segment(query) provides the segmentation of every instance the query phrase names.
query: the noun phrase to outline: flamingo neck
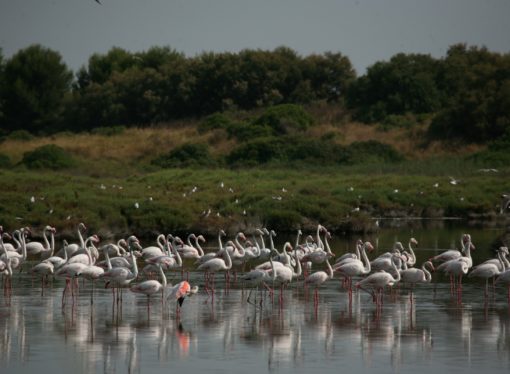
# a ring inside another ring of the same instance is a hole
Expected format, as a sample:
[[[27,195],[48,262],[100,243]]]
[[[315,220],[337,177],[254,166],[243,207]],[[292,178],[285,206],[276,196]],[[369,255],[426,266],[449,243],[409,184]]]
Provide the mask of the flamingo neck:
[[[232,261],[229,253],[228,250],[224,250],[225,256],[226,256],[225,263],[226,266],[225,269],[228,270],[232,268]]]
[[[182,265],[182,259],[179,253],[176,248],[176,240],[174,237],[174,239],[170,245],[173,252],[176,257],[176,262],[179,267],[183,266]]]
[[[200,244],[199,243],[199,238],[197,237],[195,237],[195,243],[196,247],[199,252],[199,256],[202,257],[204,256],[204,252]]]
[[[80,243],[80,246],[83,248],[85,248],[85,241],[82,235],[81,230],[82,225],[80,224],[78,227],[78,235]]]
[[[110,270],[112,269],[111,259],[110,261],[108,246],[105,250],[105,256],[107,265],[107,269]],[[67,252],[68,251],[64,250],[66,256],[67,256]]]
[[[159,265],[159,269],[162,281],[163,290],[164,289],[165,289],[167,285],[167,279],[165,274],[161,265]]]
[[[397,267],[396,262],[393,258],[392,261],[392,268],[395,270],[396,274],[396,278],[393,278],[393,280],[395,283],[400,281],[401,277],[401,275],[399,269]]]
[[[362,246],[361,244],[361,254],[362,258],[365,263],[365,267],[364,268],[363,273],[366,274],[370,273],[371,269],[371,264],[366,253],[366,247],[364,243]]]
[[[430,282],[432,280],[432,276],[431,272],[427,269],[426,265],[433,265],[429,262],[426,262],[422,265],[422,269],[425,275],[425,280],[426,282]]]
[[[46,251],[51,251],[51,247],[49,241],[47,237],[47,229],[46,227],[43,231],[43,239],[45,244],[44,247]]]
[[[317,245],[322,248],[324,248],[324,245],[320,237],[320,231],[322,226],[320,225],[318,225],[316,233]]]
[[[299,277],[302,273],[302,268],[301,263],[298,258],[296,249],[294,252],[294,256],[297,268],[296,273],[295,271],[294,276]],[[289,265],[290,263],[290,256],[289,258]],[[284,248],[284,249],[286,253],[286,248]]]
[[[295,244],[294,248],[296,248],[297,249],[299,245],[299,241],[301,234],[302,236],[301,230],[298,230],[298,231]]]
[[[25,261],[27,257],[26,244],[26,242],[25,233],[20,231],[20,239],[22,251],[22,260]]]
[[[132,253],[131,251],[131,255],[133,264],[133,279],[136,279],[138,275],[138,268],[136,258],[133,251]]]
[[[410,264],[413,265],[416,263],[416,256],[412,247],[412,243],[413,242],[409,241],[408,246],[408,248],[410,252],[412,260],[411,260]]]
[[[334,273],[332,268],[329,262],[329,258],[328,260],[327,258],[326,263],[328,270],[329,275],[329,279],[333,279]]]
[[[261,249],[262,248],[266,248],[262,232],[261,234],[259,234],[262,245]]]

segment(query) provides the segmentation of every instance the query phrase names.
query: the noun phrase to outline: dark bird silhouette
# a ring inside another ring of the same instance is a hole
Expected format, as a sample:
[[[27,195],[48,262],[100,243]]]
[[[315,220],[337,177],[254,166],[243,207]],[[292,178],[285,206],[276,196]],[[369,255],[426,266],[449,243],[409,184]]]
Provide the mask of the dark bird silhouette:
[[[99,0],[95,0],[95,2],[96,2],[101,5],[102,5],[100,1]]]

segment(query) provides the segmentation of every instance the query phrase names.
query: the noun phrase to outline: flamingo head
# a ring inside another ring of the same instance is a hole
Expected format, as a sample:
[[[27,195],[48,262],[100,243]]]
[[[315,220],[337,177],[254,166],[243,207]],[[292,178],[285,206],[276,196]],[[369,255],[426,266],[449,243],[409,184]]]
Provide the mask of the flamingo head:
[[[371,242],[368,241],[364,243],[364,245],[367,251],[368,250],[370,252],[372,252],[374,249],[374,247]]]
[[[414,245],[418,245],[418,241],[413,237],[410,239],[410,243]]]
[[[239,237],[242,241],[246,241],[247,239],[245,235],[243,235],[245,234],[241,232],[239,233]]]
[[[205,237],[203,235],[199,235],[197,238],[197,240],[201,241],[205,243],[206,241]]]

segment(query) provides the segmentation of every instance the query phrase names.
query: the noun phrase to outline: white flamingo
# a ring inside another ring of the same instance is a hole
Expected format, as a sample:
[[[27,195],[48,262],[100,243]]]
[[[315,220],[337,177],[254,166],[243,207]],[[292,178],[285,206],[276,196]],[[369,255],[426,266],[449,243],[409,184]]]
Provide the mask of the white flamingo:
[[[376,305],[380,306],[382,305],[383,291],[386,286],[392,286],[396,283],[400,281],[401,277],[396,265],[397,259],[401,256],[395,254],[392,258],[392,268],[397,277],[394,277],[389,273],[385,271],[380,271],[371,274],[356,284],[356,287],[367,292],[371,294]]]
[[[471,278],[474,277],[478,278],[485,279],[485,298],[487,299],[489,295],[489,289],[488,282],[490,278],[494,278],[499,275],[506,270],[506,265],[503,259],[503,253],[507,247],[500,247],[497,253],[499,262],[499,266],[491,262],[487,262],[479,265],[472,270],[467,276]]]
[[[418,283],[430,283],[432,279],[432,273],[427,269],[427,265],[433,272],[435,268],[430,260],[422,263],[421,269],[415,268],[407,268],[407,264],[404,260],[404,269],[400,270],[401,282],[404,284],[411,284],[410,300],[413,301],[413,290],[414,286]]]
[[[360,248],[359,252],[361,256],[361,260],[349,258],[338,264],[334,265],[334,271],[338,273],[342,277],[346,278],[348,287],[349,295],[352,295],[352,278],[358,276],[362,276],[370,273],[371,269],[371,264],[369,260],[366,251],[373,251],[374,248],[372,244],[368,241],[364,243],[359,239],[356,246]]]
[[[143,282],[130,286],[130,291],[147,295],[148,309],[150,304],[150,296],[151,296],[161,291],[162,300],[163,302],[164,291],[167,285],[167,281],[166,276],[163,270],[161,265],[158,265],[160,276],[161,274],[161,283],[156,280],[147,280]]]
[[[320,286],[328,280],[333,278],[333,270],[330,264],[328,259],[326,259],[326,263],[328,272],[322,271],[318,271],[311,274],[305,278],[305,284],[309,285],[314,287],[314,304],[316,308],[319,300],[318,290]]]
[[[85,241],[83,237],[82,230],[83,232],[87,229],[84,223],[79,223],[78,225],[77,232],[79,240],[79,244],[74,243],[68,244],[68,246],[64,248],[62,248],[58,253],[57,251],[57,256],[63,257],[63,252],[65,251],[67,252],[67,256],[70,257],[81,248],[85,248]]]
[[[53,256],[54,246],[54,236],[56,229],[48,225],[43,229],[43,236],[44,244],[40,242],[35,241],[26,243],[27,255],[41,255],[41,258]],[[51,233],[51,245],[47,236],[48,232]]]
[[[211,293],[214,297],[214,283],[215,273],[223,271],[226,272],[232,268],[232,261],[229,252],[226,248],[222,248],[222,253],[225,257],[225,259],[221,258],[214,258],[200,265],[197,270],[201,271],[205,271],[207,275],[205,288],[207,293],[209,294]]]

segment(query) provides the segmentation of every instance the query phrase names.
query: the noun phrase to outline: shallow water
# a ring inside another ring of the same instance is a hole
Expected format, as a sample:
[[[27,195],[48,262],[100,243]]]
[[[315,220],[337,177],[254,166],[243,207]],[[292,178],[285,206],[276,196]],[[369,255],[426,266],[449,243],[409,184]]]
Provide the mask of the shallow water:
[[[321,288],[318,308],[314,308],[312,292],[306,293],[300,281],[284,291],[283,305],[278,304],[278,292],[273,304],[268,294],[251,293],[252,304],[246,301],[250,291],[234,284],[227,293],[222,275],[217,275],[215,299],[211,300],[203,290],[184,302],[180,317],[176,315],[175,303],[162,304],[160,299],[154,297],[148,305],[146,298],[124,289],[122,306],[118,308],[112,298],[112,290],[97,286],[91,304],[91,285],[82,283],[75,304],[69,297],[63,309],[61,303],[63,282],[57,280],[41,294],[41,287],[25,273],[14,275],[12,298],[0,297],[0,372],[13,373],[97,372],[112,373],[154,373],[187,370],[191,372],[205,371],[213,373],[238,372],[252,373],[269,372],[375,372],[379,373],[408,372],[424,373],[436,370],[443,372],[507,372],[510,368],[510,314],[505,289],[497,287],[494,297],[485,302],[483,284],[466,279],[461,303],[450,293],[449,284],[440,277],[436,283],[416,287],[412,303],[407,289],[400,289],[396,295],[385,294],[383,308],[377,309],[367,293],[354,293],[352,304],[338,280],[329,281]],[[386,250],[396,238],[406,242],[411,235],[417,238],[422,249],[417,250],[419,259],[423,259],[440,250],[457,244],[461,232],[470,232],[481,259],[491,257],[487,246],[501,230],[480,230],[452,227],[436,229],[388,229],[378,234],[380,251]],[[342,253],[354,238],[334,238],[332,244],[336,253]],[[203,286],[202,274],[191,272],[191,283]],[[169,281],[178,282],[181,274],[169,274]]]

